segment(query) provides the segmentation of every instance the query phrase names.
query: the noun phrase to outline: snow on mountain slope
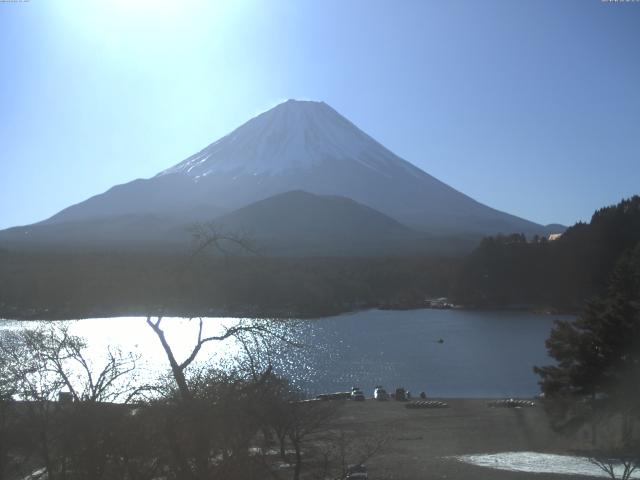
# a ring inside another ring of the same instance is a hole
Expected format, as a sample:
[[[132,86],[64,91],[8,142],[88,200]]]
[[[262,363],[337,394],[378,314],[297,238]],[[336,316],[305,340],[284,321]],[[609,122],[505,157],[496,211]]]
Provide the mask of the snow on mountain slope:
[[[397,157],[323,102],[289,100],[266,112],[259,115],[191,157],[159,174],[183,173],[198,179],[209,175],[222,174],[246,175],[281,174],[288,171],[303,170],[321,166],[329,159],[355,162],[382,175],[391,175],[393,168],[401,168],[409,174],[417,175],[421,172],[410,164]]]

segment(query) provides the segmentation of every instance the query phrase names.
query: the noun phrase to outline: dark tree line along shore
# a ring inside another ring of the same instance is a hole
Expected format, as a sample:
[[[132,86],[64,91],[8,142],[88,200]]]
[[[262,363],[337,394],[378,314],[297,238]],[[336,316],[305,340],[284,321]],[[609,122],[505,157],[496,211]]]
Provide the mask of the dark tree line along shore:
[[[284,317],[324,316],[357,309],[396,306],[401,308],[422,306],[425,296],[445,297],[458,260],[423,258],[279,258],[248,256],[199,256],[196,261],[190,254],[179,254],[116,252],[24,252],[0,251],[0,317],[54,319],[128,315],[145,315],[159,307],[167,315],[192,316],[222,313],[241,316]]]
[[[528,238],[518,233],[485,238],[476,249],[465,257],[404,256],[388,257],[270,257],[251,255],[193,255],[189,252],[164,251],[0,250],[0,318],[53,319],[146,314],[159,311],[178,316],[213,315],[217,314],[270,317],[315,317],[368,308],[422,308],[427,298],[448,296],[455,303],[470,307],[501,307],[550,308],[579,311],[592,296],[603,292],[608,278],[619,258],[640,241],[640,197],[635,196],[616,205],[597,210],[588,224],[579,223],[571,227],[558,239]]]

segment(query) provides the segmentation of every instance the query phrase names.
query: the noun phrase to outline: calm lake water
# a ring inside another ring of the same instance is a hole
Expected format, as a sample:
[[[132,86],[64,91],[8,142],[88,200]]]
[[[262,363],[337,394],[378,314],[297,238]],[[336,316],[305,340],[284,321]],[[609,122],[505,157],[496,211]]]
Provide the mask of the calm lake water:
[[[516,311],[426,310],[386,311],[372,310],[301,322],[290,332],[304,347],[295,349],[274,345],[276,351],[271,360],[279,372],[288,376],[298,385],[312,394],[348,390],[355,385],[362,387],[367,395],[371,395],[375,385],[382,384],[390,390],[402,385],[415,394],[425,390],[429,396],[468,397],[534,396],[538,393],[537,378],[532,371],[532,366],[550,364],[544,345],[555,319],[570,319],[565,316],[548,316]],[[72,333],[86,337],[93,363],[99,365],[102,353],[110,346],[140,353],[145,371],[157,373],[169,367],[157,338],[142,317],[103,318],[67,322]],[[162,324],[178,356],[185,356],[197,335],[197,321],[166,317]],[[199,358],[224,363],[240,350],[233,342],[213,342],[201,351]],[[238,320],[228,318],[205,318],[205,333],[213,333]],[[39,322],[19,322],[0,319],[0,329],[34,328]]]

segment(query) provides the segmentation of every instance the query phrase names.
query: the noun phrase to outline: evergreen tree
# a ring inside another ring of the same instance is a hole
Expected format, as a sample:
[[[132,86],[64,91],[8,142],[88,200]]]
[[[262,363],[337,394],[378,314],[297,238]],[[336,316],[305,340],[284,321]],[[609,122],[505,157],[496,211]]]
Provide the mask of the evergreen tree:
[[[557,322],[546,344],[549,354],[558,362],[555,366],[535,367],[535,372],[541,377],[540,386],[547,398],[563,401],[565,416],[573,407],[585,405],[584,399],[591,400],[592,411],[596,405],[599,412],[622,415],[626,418],[637,417],[640,412],[640,242],[635,248],[622,255],[612,275],[605,294],[589,303],[581,316],[573,322],[563,321]]]
[[[552,306],[571,309],[584,307],[584,300],[605,292],[606,283],[622,253],[634,247],[640,240],[640,196],[634,196],[615,205],[603,208],[595,212],[589,224],[579,223],[569,228],[558,240],[549,241],[544,237],[527,242],[522,234],[502,235],[485,238],[473,252],[465,258],[450,294],[456,303],[487,306],[514,305]]]

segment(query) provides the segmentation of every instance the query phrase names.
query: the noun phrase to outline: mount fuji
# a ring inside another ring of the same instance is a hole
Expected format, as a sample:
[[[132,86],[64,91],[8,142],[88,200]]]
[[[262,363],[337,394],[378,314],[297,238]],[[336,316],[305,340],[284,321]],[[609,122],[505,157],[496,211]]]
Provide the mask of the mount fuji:
[[[296,207],[296,217],[288,218],[293,210],[284,206],[286,201],[311,205],[326,204],[322,210],[326,216],[332,211],[346,222],[327,223],[327,228],[342,229],[349,227],[358,213],[378,226],[365,230],[382,239],[388,226],[393,231],[395,247],[400,230],[413,242],[420,238],[477,238],[490,234],[518,232],[543,235],[558,230],[558,226],[543,226],[486,206],[449,186],[391,152],[324,102],[289,100],[255,117],[194,155],[148,179],[140,179],[118,186],[63,210],[47,220],[28,227],[16,227],[0,233],[0,240],[83,243],[137,240],[143,244],[148,240],[176,239],[180,227],[194,222],[213,219],[249,231],[257,227],[252,208],[264,209],[267,204],[275,225],[289,224],[286,229],[270,231],[268,223],[260,222],[258,236],[273,238],[310,228],[317,210],[309,210],[307,216]],[[306,196],[281,194],[301,191]],[[274,196],[279,196],[277,201],[263,203]],[[346,208],[350,209],[348,215],[340,214]],[[297,240],[304,243],[302,235],[296,235]],[[338,196],[349,201],[335,201]]]

